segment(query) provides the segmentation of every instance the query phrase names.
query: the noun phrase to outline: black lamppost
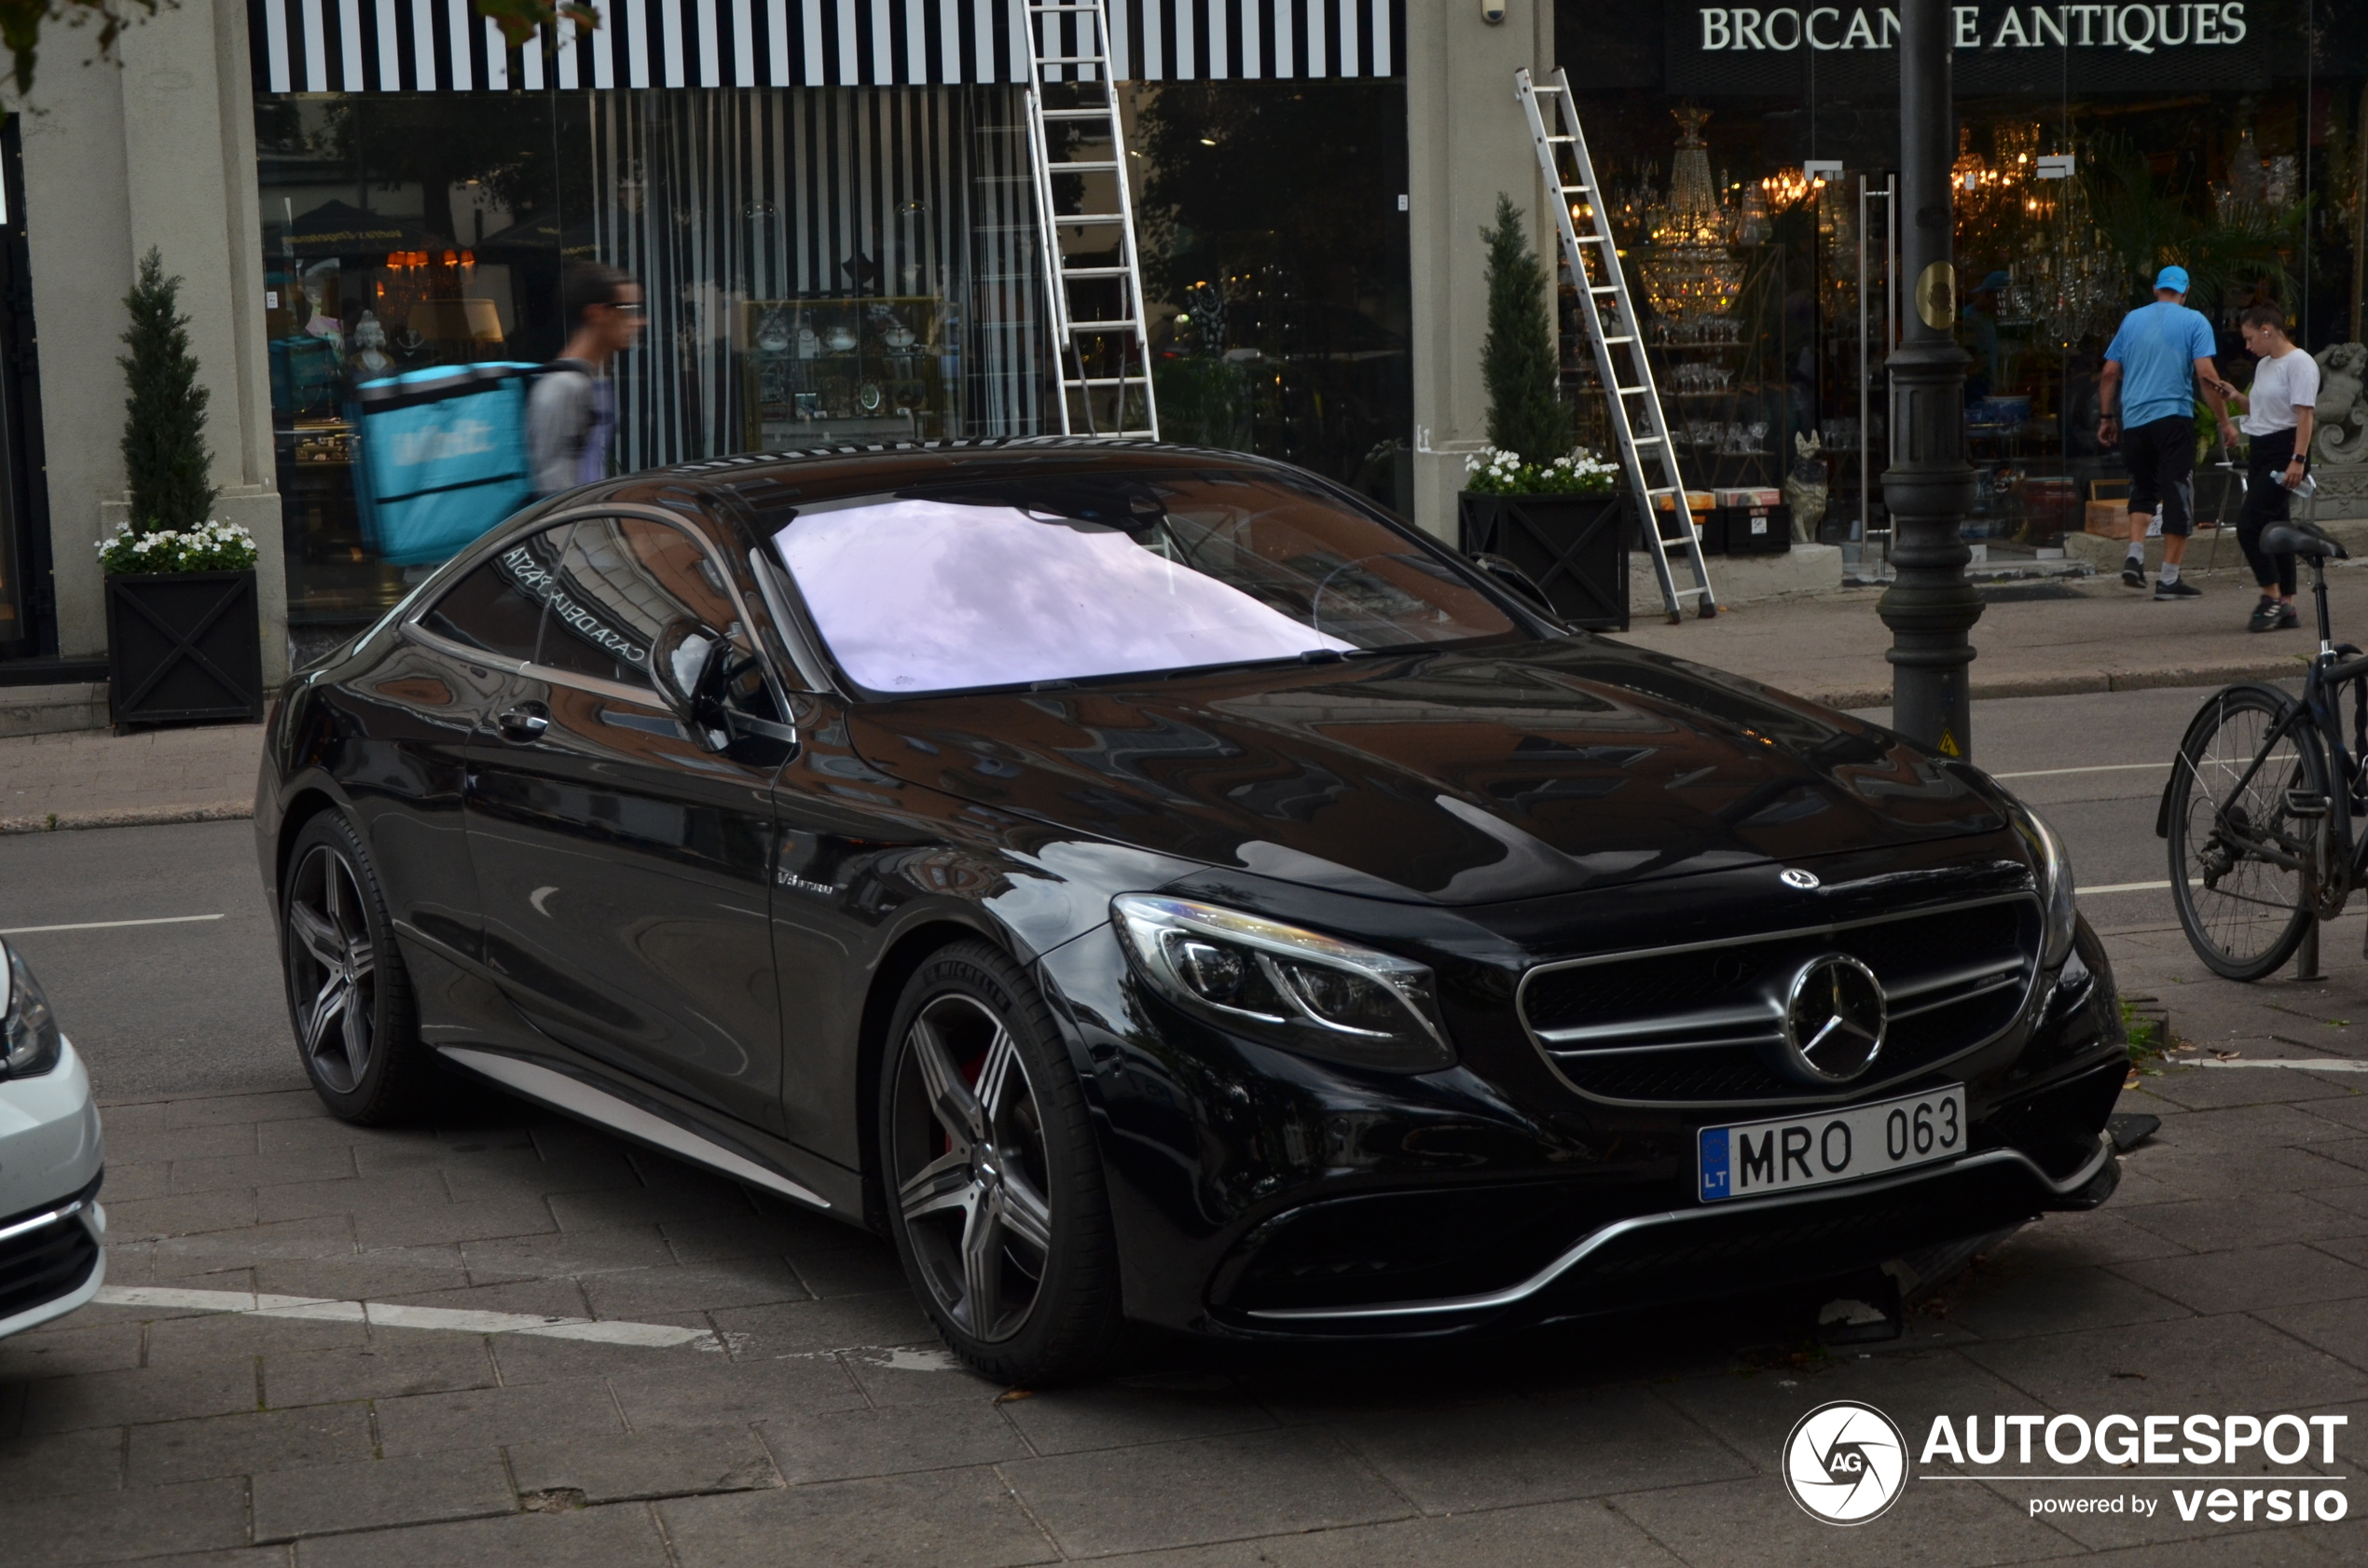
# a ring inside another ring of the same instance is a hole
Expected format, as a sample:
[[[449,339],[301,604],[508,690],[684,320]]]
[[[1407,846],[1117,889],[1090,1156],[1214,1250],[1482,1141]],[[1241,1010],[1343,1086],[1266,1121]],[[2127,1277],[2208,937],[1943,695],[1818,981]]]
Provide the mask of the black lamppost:
[[[1947,0],[1905,0],[1901,7],[1901,268],[1909,296],[1900,347],[1887,361],[1890,392],[1890,463],[1883,479],[1897,574],[1877,609],[1894,638],[1886,656],[1894,666],[1893,727],[1958,757],[1970,754],[1968,667],[1975,655],[1967,635],[1985,605],[1962,572],[1971,554],[1959,536],[1960,523],[1971,507],[1974,477],[1964,448],[1964,383],[1969,356],[1954,340],[1957,291],[1952,257],[1953,218],[1951,171],[1955,151],[1950,57],[1953,13]]]

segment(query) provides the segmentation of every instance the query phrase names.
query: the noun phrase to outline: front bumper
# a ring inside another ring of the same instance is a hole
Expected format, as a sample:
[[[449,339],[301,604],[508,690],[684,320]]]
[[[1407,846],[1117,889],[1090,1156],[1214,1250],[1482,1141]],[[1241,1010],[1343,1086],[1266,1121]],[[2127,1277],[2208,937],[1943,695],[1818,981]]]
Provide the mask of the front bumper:
[[[2050,1209],[2094,1207],[2118,1185],[2119,1165],[2110,1137],[2100,1135],[2094,1155],[2060,1182],[2018,1150],[1995,1149],[1897,1176],[1788,1195],[1633,1217],[1598,1227],[1537,1273],[1505,1289],[1461,1297],[1369,1305],[1218,1311],[1218,1319],[1239,1333],[1425,1334],[1494,1325],[1533,1324],[1632,1310],[1733,1291],[1828,1278],[1876,1261],[2002,1229]]]
[[[57,1067],[35,1078],[0,1080],[0,1338],[70,1313],[95,1296],[104,1279],[104,1215],[96,1199],[103,1175],[103,1150],[98,1112],[91,1099],[87,1070],[70,1042],[65,1042]]]
[[[1128,1315],[1183,1332],[1238,1338],[1431,1335],[1568,1318],[1832,1276],[2017,1225],[2046,1211],[2094,1207],[2113,1191],[2119,1167],[2100,1135],[2127,1069],[2112,976],[2101,944],[2084,928],[2073,960],[2038,985],[2006,1035],[1925,1078],[1966,1086],[1969,1151],[1951,1163],[1755,1200],[1702,1204],[1695,1199],[1695,1130],[1738,1118],[1709,1109],[1590,1103],[1550,1077],[1526,1038],[1462,1038],[1463,1062],[1452,1071],[1396,1078],[1328,1067],[1198,1027],[1133,983],[1116,946],[1091,935],[1047,955],[1040,968],[1100,1123]]]

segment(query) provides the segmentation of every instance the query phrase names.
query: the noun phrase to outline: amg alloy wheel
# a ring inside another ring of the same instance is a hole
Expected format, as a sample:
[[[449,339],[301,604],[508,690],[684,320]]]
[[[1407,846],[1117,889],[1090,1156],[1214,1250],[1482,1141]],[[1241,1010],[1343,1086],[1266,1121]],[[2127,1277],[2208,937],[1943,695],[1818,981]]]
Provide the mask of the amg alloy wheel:
[[[903,1120],[921,1138],[901,1140],[898,1199],[927,1287],[941,1309],[971,1337],[990,1344],[1007,1341],[1024,1326],[1041,1287],[1053,1221],[1047,1197],[1041,1113],[1010,1030],[973,997],[952,992],[933,999],[909,1025],[900,1098],[927,1108],[929,1121],[908,1114]],[[943,1150],[908,1175],[903,1172],[933,1148]]]
[[[1040,997],[1009,957],[983,942],[962,942],[940,952],[914,977],[898,1010],[882,1097],[885,1191],[898,1246],[917,1294],[951,1347],[980,1370],[1007,1381],[1046,1382],[1084,1375],[1105,1355],[1117,1329],[1115,1267],[1102,1174],[1081,1091]]]
[[[291,1020],[306,1071],[324,1102],[343,1120],[369,1123],[396,1121],[413,1109],[430,1063],[415,1034],[411,996],[368,859],[350,826],[331,812],[309,820],[292,846],[282,883],[282,942]]]
[[[299,1044],[313,1078],[337,1093],[351,1093],[366,1074],[372,1053],[376,984],[374,950],[363,915],[358,875],[352,865],[335,846],[315,844],[294,868],[286,905],[289,989],[296,1006]]]

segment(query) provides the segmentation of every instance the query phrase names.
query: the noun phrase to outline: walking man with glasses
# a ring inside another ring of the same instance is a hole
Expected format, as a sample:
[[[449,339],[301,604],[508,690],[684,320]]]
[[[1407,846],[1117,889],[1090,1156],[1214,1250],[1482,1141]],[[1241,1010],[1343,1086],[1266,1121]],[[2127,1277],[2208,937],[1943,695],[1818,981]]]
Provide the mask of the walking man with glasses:
[[[2181,579],[2181,568],[2193,524],[2191,500],[2196,440],[2193,414],[2197,387],[2216,418],[2223,443],[2233,450],[2239,433],[2228,415],[2226,397],[2232,389],[2217,376],[2212,355],[2217,343],[2209,321],[2184,305],[2190,281],[2185,268],[2168,265],[2157,274],[2155,302],[2128,313],[2107,350],[2100,389],[2101,414],[2098,439],[2104,447],[2119,446],[2130,475],[2128,549],[2121,577],[2126,585],[2145,589],[2144,543],[2158,512],[2165,554],[2154,598],[2157,600],[2201,598],[2200,590]]]
[[[615,421],[614,396],[607,367],[617,353],[635,345],[645,324],[642,287],[622,270],[594,262],[569,265],[561,280],[561,301],[570,334],[559,354],[534,380],[526,407],[528,445],[536,495],[549,495],[607,476]]]

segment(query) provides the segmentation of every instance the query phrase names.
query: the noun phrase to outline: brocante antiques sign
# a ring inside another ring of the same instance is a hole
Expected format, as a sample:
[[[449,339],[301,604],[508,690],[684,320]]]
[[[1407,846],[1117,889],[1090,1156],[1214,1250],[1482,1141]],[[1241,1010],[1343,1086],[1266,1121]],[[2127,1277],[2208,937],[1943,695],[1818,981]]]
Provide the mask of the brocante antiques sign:
[[[2048,91],[2190,87],[2231,88],[2266,85],[2270,51],[2246,0],[2186,0],[2178,4],[1960,5],[1953,7],[1954,76],[1959,92]],[[1896,7],[1865,4],[1769,7],[1677,6],[1666,11],[1668,87],[1672,91],[1760,94],[1815,87],[1820,92],[1895,89],[1899,24]]]

